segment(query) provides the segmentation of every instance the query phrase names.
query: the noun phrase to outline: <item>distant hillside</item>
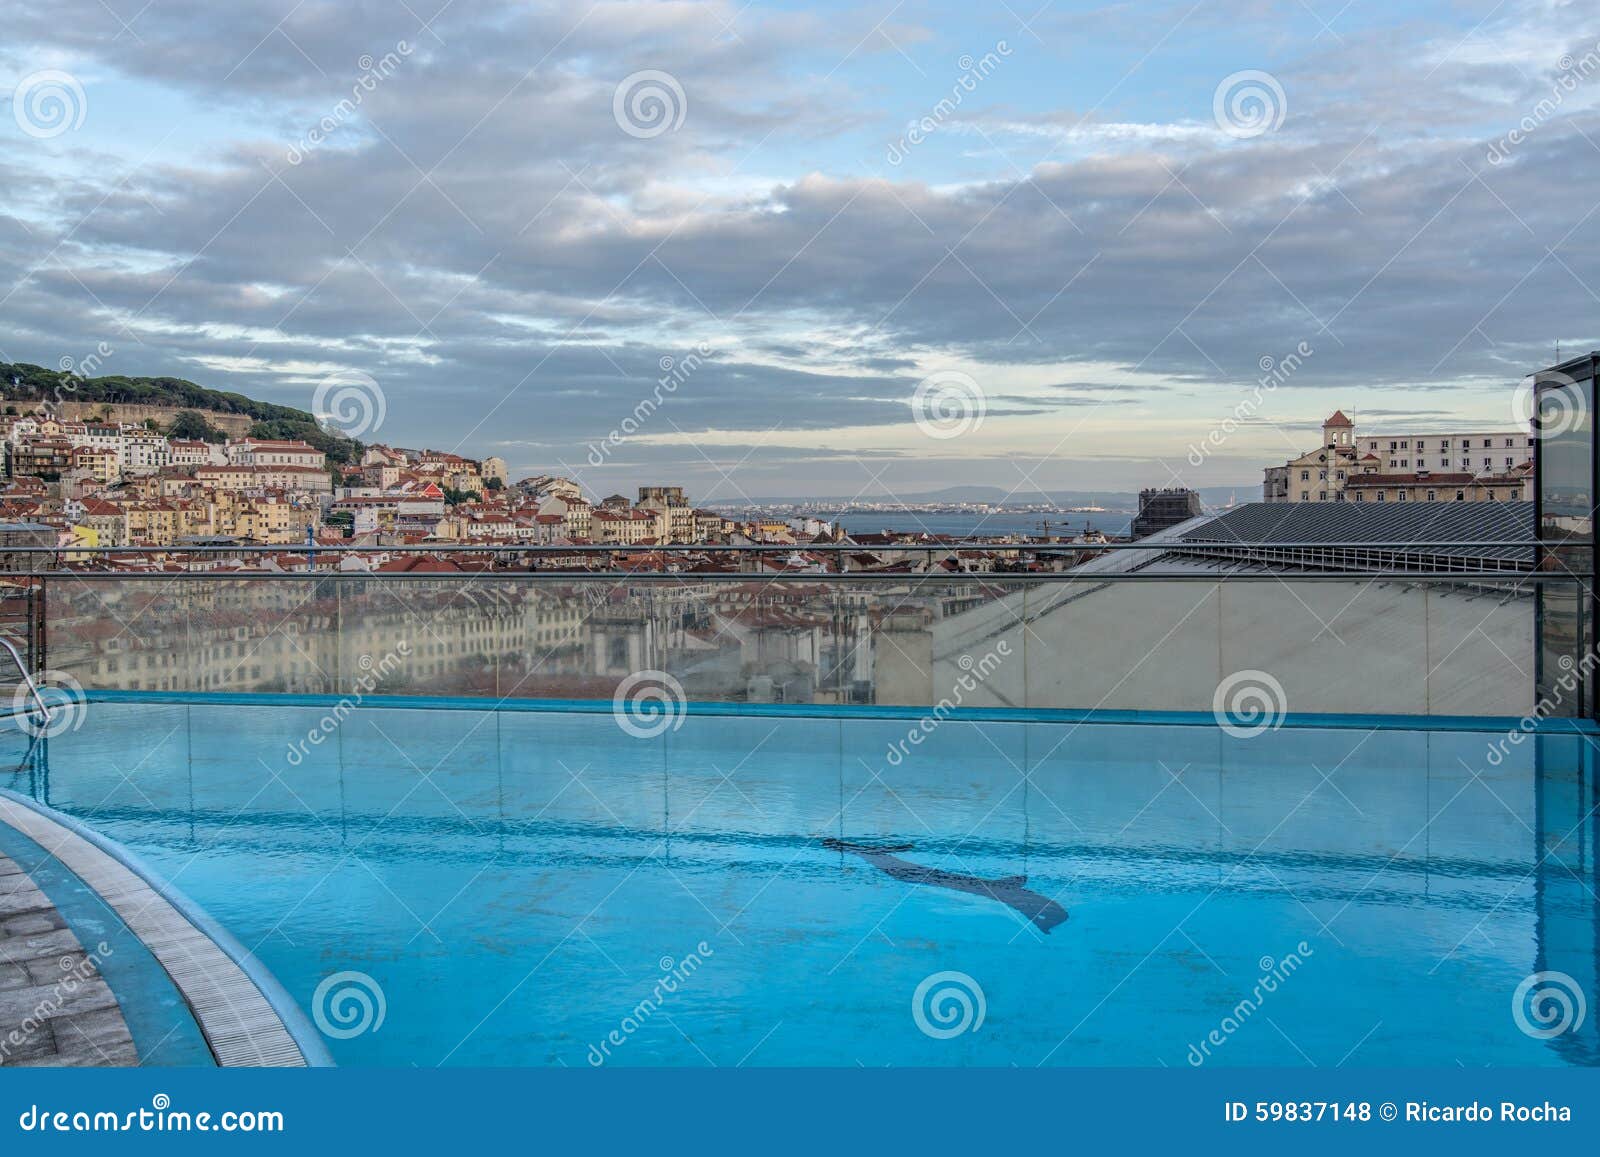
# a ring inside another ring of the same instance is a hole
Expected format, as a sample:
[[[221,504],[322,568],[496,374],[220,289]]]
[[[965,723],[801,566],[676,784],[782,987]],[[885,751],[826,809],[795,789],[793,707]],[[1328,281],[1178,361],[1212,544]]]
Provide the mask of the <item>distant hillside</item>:
[[[5,394],[5,405],[14,405],[26,412],[27,402],[70,401],[89,405],[138,406],[161,407],[201,414],[240,415],[253,419],[248,432],[256,438],[297,439],[305,441],[326,452],[331,462],[348,463],[360,460],[361,443],[326,431],[310,412],[291,407],[258,401],[240,394],[213,390],[179,378],[110,376],[86,379],[64,372],[26,363],[0,363],[0,388]],[[196,436],[191,423],[183,422],[178,436]]]

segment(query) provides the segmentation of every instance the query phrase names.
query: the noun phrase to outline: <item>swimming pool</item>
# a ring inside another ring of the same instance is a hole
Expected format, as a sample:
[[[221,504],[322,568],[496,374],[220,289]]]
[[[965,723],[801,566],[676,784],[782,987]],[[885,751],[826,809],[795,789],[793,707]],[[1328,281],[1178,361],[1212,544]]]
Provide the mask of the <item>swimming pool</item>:
[[[849,715],[686,714],[657,735],[634,736],[606,711],[355,708],[275,705],[194,701],[91,701],[78,728],[37,743],[6,731],[0,785],[61,810],[129,849],[251,949],[323,1031],[336,1062],[348,1065],[1552,1065],[1596,1063],[1593,772],[1585,736],[1551,734],[1492,755],[1499,731],[1289,727],[1244,739],[1204,725],[942,721],[917,745],[903,742],[916,720]],[[1581,1030],[1541,1040],[1512,1009],[1519,983],[1546,969],[1572,977],[1591,1012]]]

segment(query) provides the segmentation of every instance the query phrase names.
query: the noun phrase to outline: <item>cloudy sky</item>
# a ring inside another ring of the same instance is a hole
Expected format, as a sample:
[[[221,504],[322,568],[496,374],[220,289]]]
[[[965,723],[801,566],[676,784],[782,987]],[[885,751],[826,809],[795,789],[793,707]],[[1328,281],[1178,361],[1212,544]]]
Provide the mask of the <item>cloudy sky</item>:
[[[325,412],[346,385],[341,415],[368,439],[505,456],[515,473],[572,472],[600,493],[644,481],[684,481],[698,497],[906,494],[961,482],[1020,488],[1259,484],[1261,466],[1315,443],[1318,420],[1338,405],[1370,430],[1509,423],[1515,384],[1554,355],[1600,346],[1600,199],[1600,15],[1591,2],[1352,0],[988,3],[507,3],[479,0],[12,0],[0,59],[0,359],[174,376]]]

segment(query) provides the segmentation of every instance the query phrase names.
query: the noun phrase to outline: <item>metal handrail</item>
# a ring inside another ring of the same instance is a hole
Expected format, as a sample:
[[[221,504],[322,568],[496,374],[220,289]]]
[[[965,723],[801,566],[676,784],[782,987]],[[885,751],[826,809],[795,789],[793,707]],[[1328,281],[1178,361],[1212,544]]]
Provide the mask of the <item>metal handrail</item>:
[[[309,547],[303,542],[275,544],[131,546],[9,545],[0,548],[3,554],[142,555],[179,554],[191,555],[344,553],[593,555],[665,553],[729,553],[740,554],[799,553],[870,553],[876,551],[913,551],[930,552],[975,549],[1037,553],[1074,553],[1131,550],[1161,551],[1182,548],[1364,549],[1425,551],[1468,547],[1530,549],[1541,546],[1587,546],[1530,538],[1516,539],[1385,540],[1314,542],[1290,541],[1256,542],[1226,539],[1154,539],[1099,543],[1052,542],[1000,542],[988,539],[957,539],[935,543],[852,544],[832,543],[758,544],[662,543],[629,545],[598,543],[570,544],[478,544],[452,542],[394,545],[319,543]]]
[[[0,636],[0,645],[9,653],[17,667],[23,683],[27,686],[39,708],[44,721],[48,726],[53,717],[51,710],[42,697],[17,648],[8,640]]]

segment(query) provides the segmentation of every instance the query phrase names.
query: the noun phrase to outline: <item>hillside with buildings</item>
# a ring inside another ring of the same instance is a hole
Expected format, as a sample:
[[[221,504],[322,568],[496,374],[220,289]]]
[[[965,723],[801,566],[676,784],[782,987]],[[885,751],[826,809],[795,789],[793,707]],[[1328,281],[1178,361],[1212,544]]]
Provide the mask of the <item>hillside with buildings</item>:
[[[7,418],[41,413],[71,423],[136,424],[177,437],[212,441],[248,437],[305,441],[321,449],[332,463],[345,464],[358,460],[360,443],[323,427],[312,413],[293,407],[259,401],[237,393],[214,390],[181,378],[109,376],[91,378],[26,363],[0,363],[0,410]]]

